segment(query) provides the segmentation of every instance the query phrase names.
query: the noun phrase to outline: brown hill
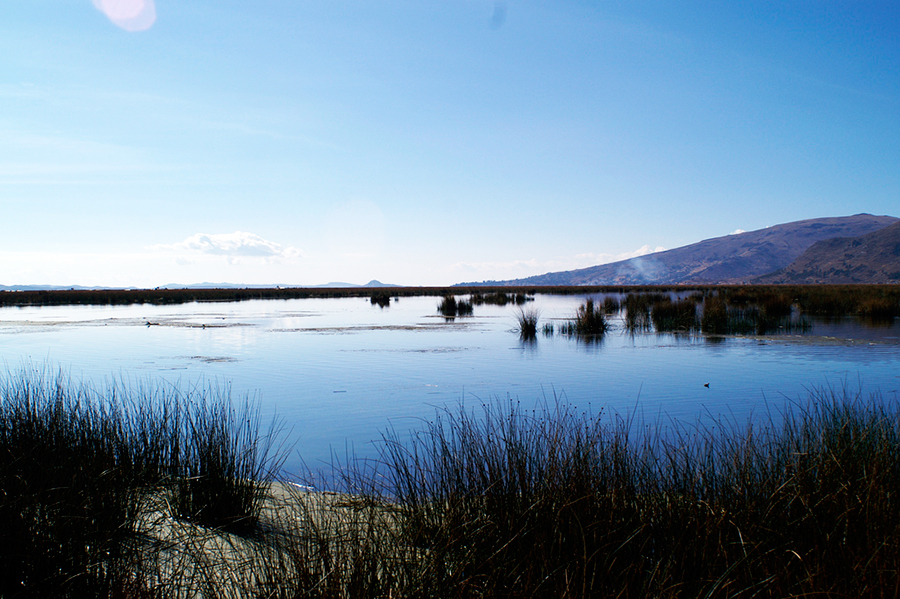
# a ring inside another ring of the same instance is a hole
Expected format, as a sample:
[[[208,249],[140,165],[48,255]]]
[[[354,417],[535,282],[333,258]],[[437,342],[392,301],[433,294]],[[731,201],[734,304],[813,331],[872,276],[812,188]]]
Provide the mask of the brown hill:
[[[844,284],[867,283],[871,284],[900,283],[900,222],[863,236],[834,238],[817,242],[808,249],[796,260],[788,266],[774,273],[761,277],[754,282],[769,284],[805,284],[809,283]]]
[[[877,231],[900,221],[895,217],[858,214],[853,216],[804,220],[778,225],[755,231],[715,238],[679,248],[618,262],[576,270],[550,273],[516,280],[484,283],[507,285],[624,285],[700,283],[734,283],[745,282],[788,266],[816,242],[837,237],[856,237]]]

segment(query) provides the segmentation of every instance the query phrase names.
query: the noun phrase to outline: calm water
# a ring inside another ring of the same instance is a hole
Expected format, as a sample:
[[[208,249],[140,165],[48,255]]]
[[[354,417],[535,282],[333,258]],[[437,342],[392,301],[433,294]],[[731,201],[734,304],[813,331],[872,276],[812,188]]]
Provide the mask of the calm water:
[[[812,332],[784,337],[708,339],[700,335],[625,334],[619,323],[600,343],[589,344],[559,335],[524,344],[515,332],[515,307],[475,306],[475,315],[447,322],[436,314],[437,297],[402,298],[382,310],[366,298],[246,301],[239,303],[200,303],[172,306],[85,306],[0,308],[0,358],[11,371],[26,363],[61,367],[76,377],[98,382],[116,377],[145,381],[151,379],[188,386],[203,380],[231,384],[234,392],[259,394],[264,415],[278,414],[288,426],[295,453],[289,463],[298,464],[300,455],[311,467],[329,460],[332,449],[342,456],[348,445],[363,456],[374,451],[371,444],[388,425],[403,430],[414,428],[438,407],[510,397],[528,404],[558,395],[579,406],[694,421],[704,415],[745,418],[769,405],[778,408],[788,399],[803,399],[812,387],[848,387],[855,392],[880,392],[885,401],[896,402],[900,395],[900,326],[870,328],[849,320],[835,324],[815,323]],[[571,316],[584,297],[538,296],[531,305],[541,310],[541,323]]]

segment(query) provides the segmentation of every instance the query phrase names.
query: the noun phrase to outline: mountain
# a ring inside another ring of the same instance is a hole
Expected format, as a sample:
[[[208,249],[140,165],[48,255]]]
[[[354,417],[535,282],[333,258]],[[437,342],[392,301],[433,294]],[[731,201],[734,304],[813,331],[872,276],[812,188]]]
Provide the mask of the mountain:
[[[900,221],[895,217],[858,214],[853,216],[811,219],[776,225],[759,230],[710,239],[675,249],[612,263],[570,271],[557,272],[508,281],[483,283],[495,285],[608,285],[742,283],[787,267],[817,242],[840,237],[859,237],[883,229]]]
[[[900,283],[900,221],[880,230],[857,237],[839,237],[816,242],[787,267],[752,281],[763,284],[805,284],[818,283],[841,284],[876,283]]]

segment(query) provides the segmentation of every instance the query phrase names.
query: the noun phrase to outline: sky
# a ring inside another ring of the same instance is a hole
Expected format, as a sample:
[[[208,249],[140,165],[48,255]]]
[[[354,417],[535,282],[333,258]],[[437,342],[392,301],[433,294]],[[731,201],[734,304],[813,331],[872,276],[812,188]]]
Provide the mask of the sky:
[[[822,0],[770,2],[516,0],[4,0],[0,13],[0,285],[153,286],[200,283],[315,285],[334,281],[432,285],[506,279],[584,267],[795,220],[863,213],[900,215],[900,3]]]

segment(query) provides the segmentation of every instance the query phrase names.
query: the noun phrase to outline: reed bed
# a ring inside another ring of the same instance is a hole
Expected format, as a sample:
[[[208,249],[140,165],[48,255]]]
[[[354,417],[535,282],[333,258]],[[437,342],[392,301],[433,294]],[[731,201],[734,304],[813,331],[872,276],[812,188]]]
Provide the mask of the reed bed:
[[[373,291],[370,296],[370,303],[373,305],[377,305],[382,308],[389,307],[391,302],[391,296],[389,292],[385,290],[380,290],[376,291]]]
[[[262,503],[262,490],[272,479],[279,464],[277,456],[269,454],[271,435],[262,435],[257,413],[249,409],[249,400],[235,409],[227,389],[195,388],[186,393],[162,386],[127,388],[120,382],[100,389],[44,369],[25,368],[0,378],[0,521],[0,597],[79,597],[127,595],[143,582],[145,554],[139,549],[143,516],[150,500],[163,501],[170,516],[197,525],[227,530],[247,530],[256,522]]]
[[[893,597],[900,586],[900,408],[875,395],[864,398],[844,390],[819,389],[781,410],[749,421],[655,422],[575,406],[559,397],[530,409],[511,399],[442,409],[414,431],[386,430],[377,460],[348,459],[329,473],[294,482],[273,479],[278,454],[254,417],[251,402],[230,402],[227,390],[194,389],[182,395],[162,386],[96,388],[44,371],[25,370],[2,379],[0,394],[0,597],[678,597]],[[178,483],[208,476],[216,468],[219,492],[185,492]],[[225,512],[203,512],[223,494],[246,498],[249,487],[251,504],[228,500]],[[178,495],[189,496],[188,509],[175,508]],[[206,460],[206,469],[184,466]]]
[[[650,314],[653,325],[657,332],[691,332],[699,329],[699,322],[697,314],[698,303],[703,300],[695,295],[678,300],[673,300],[667,297],[656,301],[652,304]]]
[[[130,289],[0,291],[0,306],[23,305],[84,305],[173,304],[214,301],[242,301],[264,299],[285,299],[365,297],[387,293],[392,297],[438,296],[469,294],[476,305],[481,302],[503,305],[514,302],[519,305],[531,300],[536,293],[559,295],[605,294],[626,296],[626,310],[628,296],[665,296],[695,292],[706,295],[719,294],[735,306],[753,297],[795,305],[806,315],[833,318],[876,315],[882,319],[900,317],[900,288],[896,285],[722,285],[614,286],[532,286],[522,287],[484,284],[447,287],[394,287],[374,290],[366,287],[326,288],[307,287],[219,289]],[[614,312],[607,307],[608,314]]]
[[[650,331],[652,327],[651,313],[651,309],[655,303],[668,300],[669,295],[657,292],[649,292],[645,293],[637,292],[631,292],[626,295],[623,304],[625,311],[625,325],[627,330],[632,333]]]
[[[473,305],[481,305],[485,304],[503,306],[509,304],[513,304],[521,306],[527,302],[535,300],[533,296],[529,296],[522,292],[509,294],[501,291],[496,291],[489,293],[471,293],[470,300]]]
[[[573,319],[564,323],[560,328],[560,332],[565,335],[584,337],[601,337],[609,330],[609,325],[606,317],[603,311],[602,305],[595,305],[593,299],[587,299],[577,310]]]
[[[473,306],[471,301],[461,299],[457,299],[453,294],[448,294],[443,297],[439,303],[437,309],[440,314],[446,318],[454,318],[457,316],[470,316],[473,312]]]
[[[400,507],[405,539],[420,549],[416,588],[409,596],[478,597],[724,597],[893,596],[900,581],[896,564],[900,554],[900,507],[895,490],[900,478],[900,415],[876,398],[868,400],[819,390],[806,402],[759,426],[720,422],[708,427],[678,425],[644,428],[628,418],[604,417],[556,403],[531,412],[515,402],[487,404],[478,411],[443,411],[410,441],[392,431],[386,438],[384,459],[390,476],[390,489]]]

